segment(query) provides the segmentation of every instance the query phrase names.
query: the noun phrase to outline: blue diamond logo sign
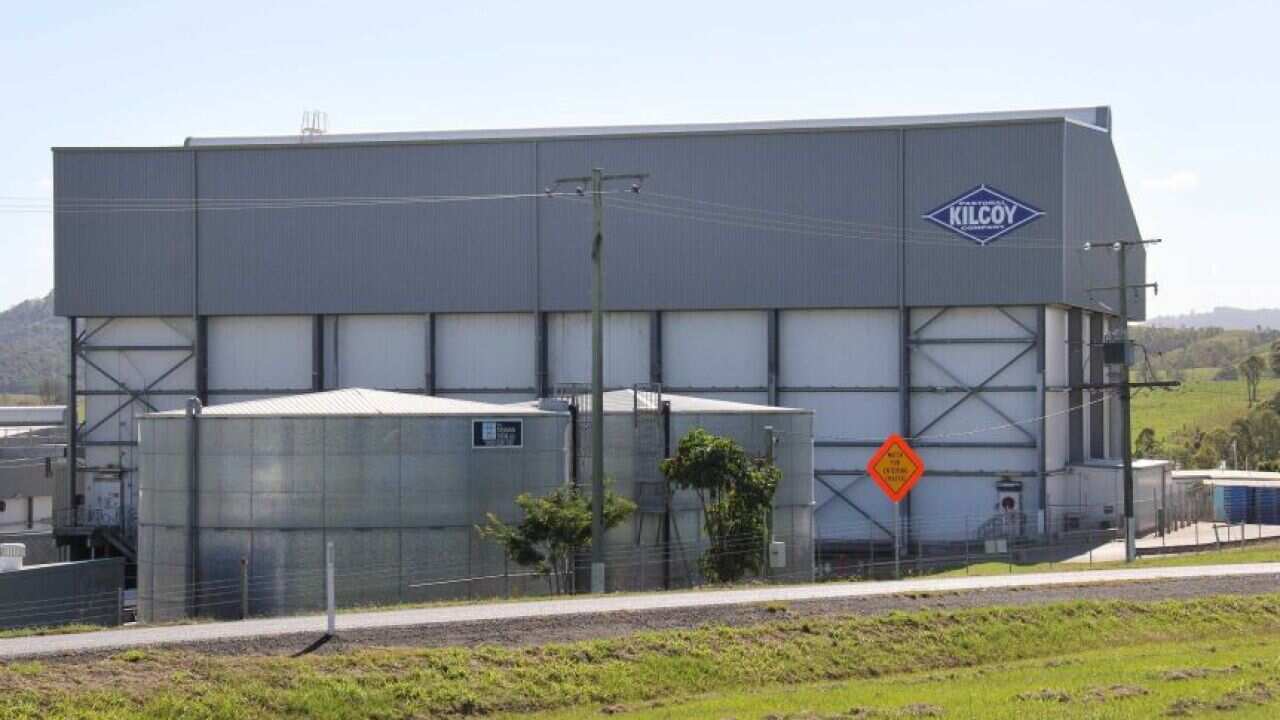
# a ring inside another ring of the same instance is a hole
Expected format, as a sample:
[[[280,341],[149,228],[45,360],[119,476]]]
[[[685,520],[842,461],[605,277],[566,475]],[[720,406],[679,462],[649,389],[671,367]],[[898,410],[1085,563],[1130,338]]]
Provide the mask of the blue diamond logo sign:
[[[983,184],[925,214],[921,217],[984,246],[1008,233],[1041,217],[1044,212],[1007,194]]]

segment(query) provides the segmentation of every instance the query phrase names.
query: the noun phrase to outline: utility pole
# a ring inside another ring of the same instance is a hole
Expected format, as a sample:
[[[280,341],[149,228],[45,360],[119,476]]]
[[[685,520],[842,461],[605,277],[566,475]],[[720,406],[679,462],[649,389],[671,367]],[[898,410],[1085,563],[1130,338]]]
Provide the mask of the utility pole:
[[[1128,336],[1128,294],[1131,289],[1152,287],[1158,295],[1158,283],[1130,285],[1127,278],[1127,253],[1130,248],[1159,243],[1160,239],[1145,240],[1117,241],[1108,245],[1096,245],[1086,242],[1083,250],[1088,251],[1096,247],[1108,247],[1118,254],[1119,284],[1114,288],[1090,288],[1090,291],[1116,289],[1119,293],[1118,310],[1120,318],[1120,326],[1117,338],[1109,344],[1116,348],[1116,355],[1103,351],[1109,361],[1118,360],[1122,368],[1122,379],[1118,384],[1121,406],[1123,482],[1126,542],[1126,562],[1131,563],[1137,559],[1136,544],[1136,531],[1131,428],[1131,389],[1133,385],[1130,376],[1132,357]],[[1167,387],[1178,386],[1178,382],[1159,382],[1155,383],[1139,383],[1144,387]]]
[[[630,192],[637,193],[647,174],[636,173],[622,174],[605,174],[601,168],[593,168],[589,176],[558,179],[546,192],[551,195],[555,186],[565,183],[580,183],[576,190],[579,196],[584,193],[581,184],[589,182],[593,209],[593,232],[591,256],[593,264],[592,301],[592,400],[591,404],[592,492],[591,593],[605,593],[604,516],[603,399],[603,220],[605,183],[610,181],[631,180]]]

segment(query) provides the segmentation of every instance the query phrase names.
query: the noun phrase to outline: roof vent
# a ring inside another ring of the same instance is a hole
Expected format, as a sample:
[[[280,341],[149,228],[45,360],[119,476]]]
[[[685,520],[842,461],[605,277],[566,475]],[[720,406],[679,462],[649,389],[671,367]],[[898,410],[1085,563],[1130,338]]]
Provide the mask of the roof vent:
[[[300,133],[304,142],[313,137],[326,134],[328,131],[329,126],[327,113],[319,110],[312,110],[303,112]]]

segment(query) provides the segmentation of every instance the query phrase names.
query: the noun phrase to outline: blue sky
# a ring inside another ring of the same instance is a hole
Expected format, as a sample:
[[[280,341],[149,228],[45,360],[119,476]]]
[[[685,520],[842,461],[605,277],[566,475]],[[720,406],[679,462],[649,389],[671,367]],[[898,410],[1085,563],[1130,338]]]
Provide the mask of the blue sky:
[[[1213,2],[848,2],[598,3],[260,2],[11,3],[0,9],[0,196],[47,199],[51,192],[51,145],[176,145],[189,135],[296,133],[303,109],[327,110],[333,132],[751,120],[888,115],[1110,104],[1115,116],[1115,140],[1144,235],[1166,239],[1151,255],[1149,274],[1163,289],[1149,304],[1155,314],[1219,306],[1280,306],[1276,171],[1280,158],[1280,56],[1274,35],[1280,16],[1276,3]],[[0,308],[46,292],[52,287],[52,222],[49,214],[0,211]]]

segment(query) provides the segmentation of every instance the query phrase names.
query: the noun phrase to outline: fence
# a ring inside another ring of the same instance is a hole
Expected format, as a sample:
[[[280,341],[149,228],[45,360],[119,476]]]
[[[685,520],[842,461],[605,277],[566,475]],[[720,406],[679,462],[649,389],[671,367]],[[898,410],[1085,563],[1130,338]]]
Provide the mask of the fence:
[[[498,545],[475,536],[474,528],[466,528],[473,542],[457,553],[438,547],[419,554],[401,553],[395,562],[367,562],[361,544],[345,542],[361,531],[319,533],[307,546],[260,548],[232,556],[224,552],[220,573],[191,583],[176,577],[140,582],[137,598],[142,605],[173,610],[173,616],[202,616],[228,619],[310,613],[328,608],[332,585],[332,607],[350,609],[406,603],[542,596],[552,593],[549,578],[505,559]],[[1019,514],[961,515],[901,523],[902,542],[895,547],[891,531],[869,521],[824,526],[818,538],[805,533],[781,533],[770,540],[782,543],[787,559],[775,564],[770,543],[758,535],[730,538],[728,552],[758,554],[763,573],[744,582],[804,582],[845,578],[883,579],[971,569],[980,563],[1001,563],[1013,571],[1019,565],[1035,563],[1087,565],[1124,557],[1108,551],[1123,547],[1123,517],[1110,507],[1115,523],[1081,524],[1081,517],[1107,516],[1108,506],[1056,506],[1042,521]],[[705,537],[686,538],[659,545],[613,543],[605,551],[611,593],[693,588],[706,584],[699,563],[709,544]],[[1213,523],[1213,506],[1200,489],[1137,500],[1136,515],[1154,519],[1150,534],[1140,540],[1142,554],[1167,551],[1166,536],[1181,534],[1190,545],[1205,549],[1264,538],[1273,529],[1258,525]],[[0,619],[21,617],[24,624],[54,624],[86,617],[88,610],[122,612],[119,595],[103,594],[86,607],[83,594],[63,596],[51,591],[44,598],[7,602],[0,600]],[[570,592],[589,587],[589,559],[576,558],[567,583]],[[791,561],[792,557],[817,555],[818,564]],[[337,563],[327,556],[330,544],[336,546]],[[477,562],[484,556],[498,562]],[[265,557],[277,563],[258,562]]]

